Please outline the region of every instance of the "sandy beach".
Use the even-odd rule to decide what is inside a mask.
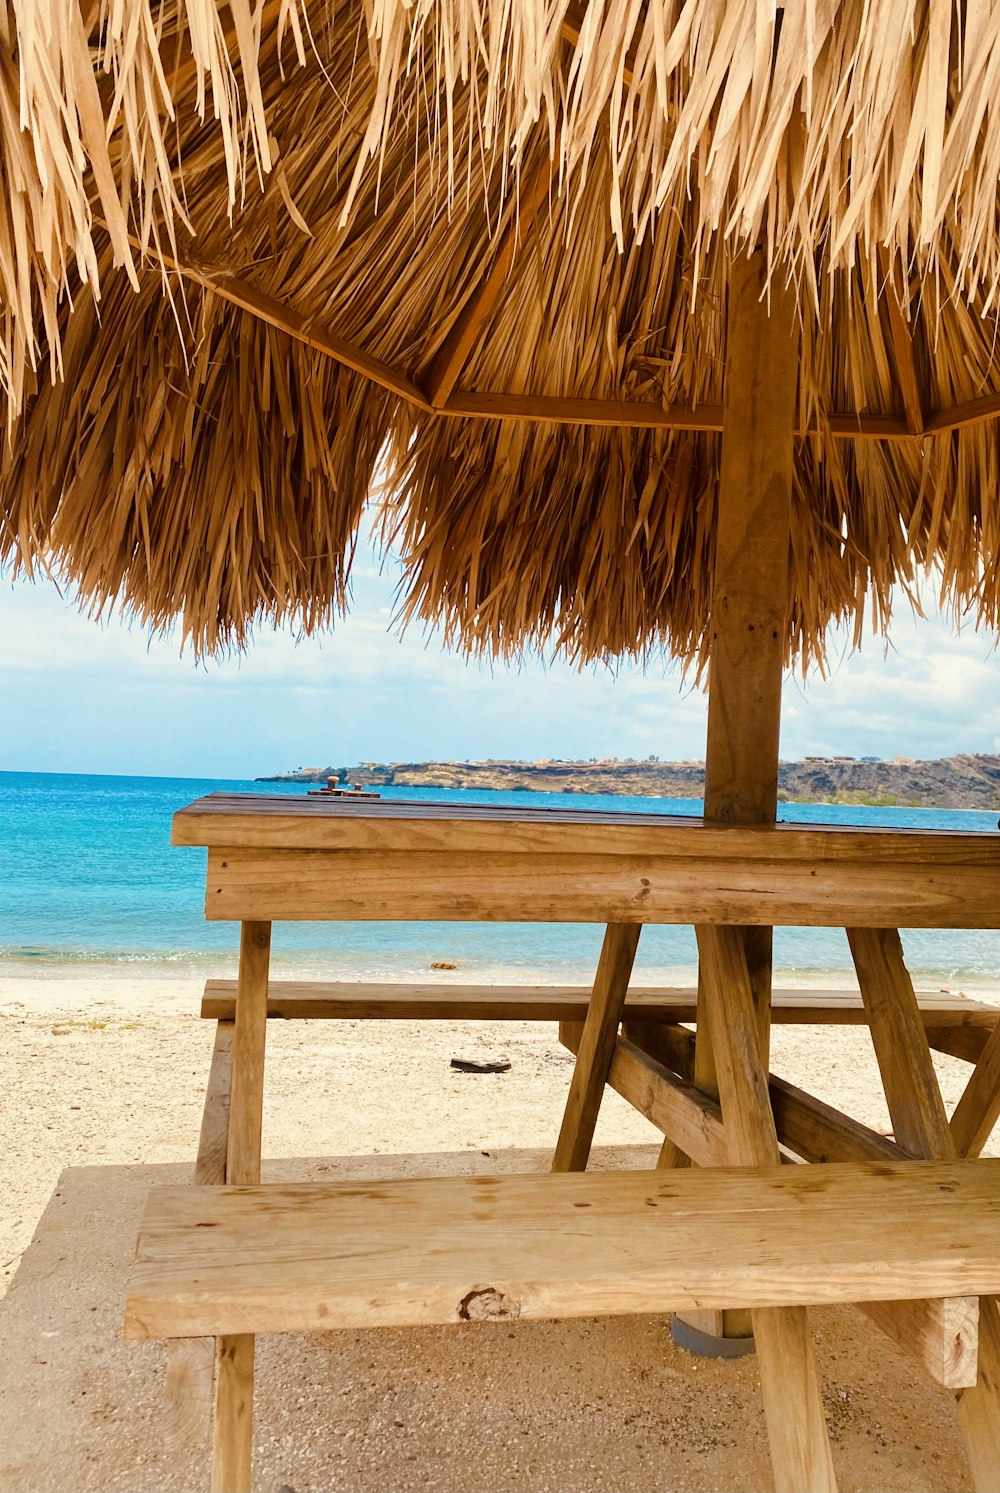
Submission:
[[[5,1493],[58,1488],[181,1489],[203,1483],[207,1427],[187,1428],[181,1444],[164,1435],[162,1347],[120,1342],[120,1297],[147,1187],[187,1176],[195,1153],[213,1029],[197,1017],[199,980],[63,971],[51,978],[1,978],[0,1132],[3,1138],[0,1258],[7,1297],[0,1306],[0,1485]],[[770,1485],[754,1359],[726,1365],[696,1360],[672,1345],[664,1318],[518,1325],[509,1331],[447,1329],[265,1342],[260,1351],[257,1487],[354,1489],[717,1488]],[[264,1144],[266,1177],[353,1176],[546,1168],[572,1065],[549,1024],[270,1023]],[[842,1488],[964,1489],[967,1471],[950,1395],[931,1386],[848,1309],[814,1313]],[[773,1068],[882,1130],[889,1129],[866,1032],[775,1029]],[[609,1092],[598,1131],[596,1165],[653,1165],[657,1136],[639,1115]],[[448,1066],[452,1055],[508,1056],[511,1070],[499,1076],[461,1074]],[[969,1071],[963,1063],[937,1058],[947,1104],[955,1103]]]

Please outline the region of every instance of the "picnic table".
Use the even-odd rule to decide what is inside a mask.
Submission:
[[[696,1329],[728,1308],[751,1313],[777,1488],[836,1487],[805,1308],[828,1301],[854,1302],[937,1381],[956,1391],[977,1489],[1000,1489],[1000,1235],[1000,1163],[977,1159],[1000,1112],[1000,1011],[949,993],[916,994],[903,958],[899,928],[1000,928],[1000,835],[809,825],[726,826],[658,814],[214,793],[175,815],[174,844],[207,847],[206,917],[241,923],[238,980],[208,982],[202,1012],[218,1022],[195,1186],[160,1190],[150,1200],[127,1296],[127,1335],[166,1338],[214,1361],[214,1489],[249,1489],[254,1334],[272,1331],[681,1309]],[[558,1019],[561,1040],[577,1055],[550,1176],[408,1180],[360,1190],[356,1184],[259,1185],[267,1018]],[[283,920],[543,921],[604,924],[604,939],[592,989],[271,981],[271,923]],[[885,1137],[768,1071],[771,1021],[868,1024],[894,1132]],[[781,925],[846,928],[859,992],[762,991],[747,961],[747,929]],[[592,1174],[585,1172],[602,1097],[610,1084],[664,1135],[656,1171]],[[642,926],[693,924],[700,953],[697,989],[637,989],[630,982]],[[962,1099],[949,1119],[932,1062],[932,1045],[974,1065]],[[178,1352],[175,1384],[205,1383]]]

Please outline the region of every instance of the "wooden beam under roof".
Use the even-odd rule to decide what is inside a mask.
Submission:
[[[718,432],[722,431],[722,405],[706,404],[695,407],[675,404],[666,406],[648,402],[482,392],[456,391],[438,412],[449,417],[500,419],[629,428]],[[911,439],[905,420],[895,416],[875,415],[831,414],[823,427],[811,426],[807,434],[818,434],[825,428],[835,437],[862,439]]]
[[[246,280],[218,266],[205,265],[173,253],[168,248],[159,247],[152,253],[164,266],[302,343],[426,411],[431,409],[422,390],[400,370],[322,325],[317,325],[284,301],[268,294]],[[129,242],[142,253],[143,245],[137,237],[129,234]]]
[[[722,427],[722,409],[721,405],[684,406],[678,405],[664,406],[649,402],[458,391],[449,398],[438,412],[449,417],[517,420],[532,422],[678,430],[720,431]]]
[[[722,405],[661,405],[654,402],[456,390],[436,409],[423,389],[402,370],[308,318],[287,303],[220,266],[190,260],[165,248],[149,252],[169,269],[393,393],[425,413],[454,417],[626,428],[720,432],[722,428]],[[837,439],[910,440],[923,436],[943,434],[1000,417],[1000,393],[993,393],[929,414],[921,430],[912,431],[906,419],[896,415],[829,413],[822,425],[812,425],[805,435],[828,433]],[[131,246],[142,251],[141,240],[129,234]],[[97,215],[94,223],[105,226]]]
[[[996,418],[1000,413],[1000,394],[995,393],[982,396],[963,403],[936,411],[928,417],[925,427],[925,434],[934,434],[947,433]]]

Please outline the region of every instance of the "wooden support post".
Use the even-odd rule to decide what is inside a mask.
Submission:
[[[904,961],[897,929],[847,929],[895,1135],[911,1154],[926,1159],[957,1160],[958,1146],[948,1120],[914,991]],[[965,1435],[974,1484],[979,1493],[995,1493],[1000,1486],[1000,1319],[995,1298],[981,1298],[979,1305],[978,1383],[958,1394],[959,1416]]]
[[[682,1168],[691,1165],[691,1158],[668,1136],[664,1136],[656,1165],[658,1169],[667,1169]]]
[[[858,1308],[902,1350],[914,1356],[934,1381],[951,1390],[975,1386],[979,1307],[977,1298],[860,1303]],[[807,1162],[901,1160],[909,1154],[896,1144],[772,1073],[769,1078],[771,1106],[779,1141]],[[682,1116],[687,1129],[682,1130],[658,1092],[658,1081],[652,1072],[636,1073],[635,1065],[620,1061],[622,1047],[636,1047],[641,1054],[648,1054],[656,1064],[689,1080],[693,1071],[695,1037],[689,1030],[664,1023],[626,1022],[609,1074],[609,1084],[666,1131],[675,1145],[690,1144],[691,1120],[701,1121],[711,1101],[699,1094],[700,1105],[694,1109],[694,1090],[686,1101],[689,1111]],[[725,1131],[720,1124],[713,1155],[703,1147],[691,1156],[701,1165],[725,1164]],[[675,1089],[672,1098],[677,1109],[681,1093]]]
[[[765,297],[763,255],[735,260],[730,272],[725,395],[710,639],[708,723],[704,799],[706,821],[746,825],[772,823],[776,819],[782,677],[786,652],[790,526],[799,339],[794,293],[776,280]],[[771,929],[757,928],[743,933],[755,1004],[759,1011],[770,1005]],[[762,1059],[767,1067],[767,1014],[761,1018]]]
[[[257,1185],[260,1177],[264,1067],[271,926],[270,922],[243,922],[241,930],[239,978],[233,1038],[232,1081],[227,1153],[226,1182],[233,1185]],[[212,1483],[212,1493],[250,1493],[253,1421],[254,1337],[248,1334],[221,1337],[217,1340]]]
[[[227,1182],[238,1185],[257,1185],[260,1177],[264,1066],[271,925],[267,922],[243,922],[241,930],[239,977],[234,1030],[231,1100],[227,1155]]]
[[[894,929],[847,929],[847,933],[896,1139],[915,1158],[954,1159],[958,1158],[912,984],[904,963],[899,933]]]
[[[214,1397],[216,1340],[210,1337],[168,1339],[165,1344],[167,1357],[166,1376],[166,1398],[168,1410],[166,1428],[168,1441],[183,1455],[189,1456],[195,1447],[201,1453],[207,1448],[211,1434],[211,1413]]]
[[[214,1337],[169,1339],[166,1343],[167,1362],[166,1395],[170,1413],[168,1434],[178,1447],[189,1451],[210,1428],[210,1409],[214,1401],[217,1346]],[[233,1020],[221,1020],[217,1022],[194,1177],[195,1185],[219,1185],[225,1182],[232,1072]]]
[[[991,1031],[976,1066],[951,1118],[951,1129],[959,1156],[979,1156],[1000,1116],[1000,1022]]]
[[[641,924],[609,924],[606,931],[554,1157],[552,1168],[556,1172],[586,1170],[587,1163],[625,1001],[641,928]]]
[[[698,927],[697,934],[708,1025],[717,1071],[724,1128],[730,1162],[748,1166],[775,1164],[781,1158],[754,1019],[755,999],[740,929],[724,927]],[[755,1309],[751,1314],[756,1342],[776,1493],[835,1490],[836,1483],[806,1308]]]
[[[996,1297],[980,1298],[978,1382],[974,1388],[963,1390],[957,1397],[959,1418],[965,1438],[975,1489],[980,1493],[995,1493],[1000,1486],[1000,1314]]]
[[[705,820],[729,824],[768,824],[776,819],[781,692],[787,633],[789,544],[799,340],[794,293],[776,280],[765,295],[765,264],[760,253],[733,261],[730,271],[722,448],[716,522],[704,803]],[[768,1069],[772,954],[772,934],[769,928],[742,929],[753,994],[762,1065]],[[714,1060],[699,979],[699,1019],[694,1079],[709,1096],[717,1094]],[[699,1332],[743,1338],[750,1332],[747,1313],[717,1314],[682,1317]]]
[[[203,1113],[195,1171],[195,1185],[221,1185],[226,1179],[232,1075],[234,1021],[220,1020],[217,1024]]]
[[[214,1428],[211,1493],[250,1493],[252,1481],[253,1394],[254,1384],[254,1335],[240,1334],[217,1338]]]

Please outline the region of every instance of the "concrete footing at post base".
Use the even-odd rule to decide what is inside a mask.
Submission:
[[[744,1337],[726,1337],[704,1332],[694,1327],[675,1314],[671,1318],[671,1336],[676,1344],[698,1356],[708,1358],[735,1359],[743,1357],[755,1351],[755,1340],[752,1335]]]

